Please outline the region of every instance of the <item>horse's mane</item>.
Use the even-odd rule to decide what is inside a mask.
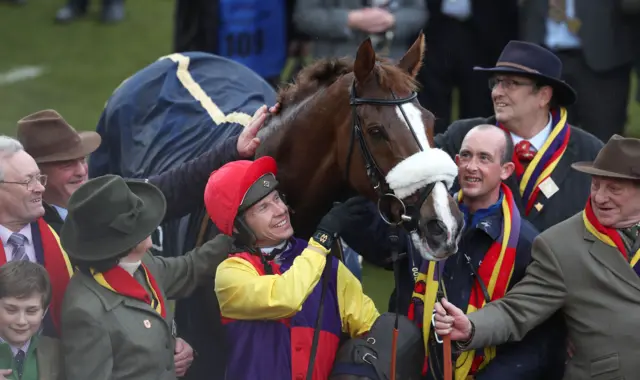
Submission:
[[[293,83],[286,85],[279,90],[277,99],[283,109],[289,105],[295,104],[319,90],[332,84],[344,75],[353,72],[354,64],[354,60],[350,58],[331,58],[327,59],[321,59],[304,68],[297,74]],[[417,83],[413,77],[384,58],[376,58],[377,62],[374,70],[380,84],[385,90],[392,91],[396,93],[408,93],[417,89]]]
[[[293,82],[282,87],[278,90],[277,101],[280,105],[280,115],[284,114],[290,109],[311,96],[328,87],[345,75],[353,72],[355,59],[349,58],[326,58],[318,60],[302,69],[296,76]],[[381,87],[387,91],[391,91],[402,96],[406,96],[411,92],[417,90],[417,83],[415,79],[402,69],[396,66],[388,59],[377,57],[374,72]],[[289,124],[277,117],[269,117],[260,133],[260,137],[265,139],[282,126]]]

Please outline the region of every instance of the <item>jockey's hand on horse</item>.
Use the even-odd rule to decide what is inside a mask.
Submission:
[[[435,331],[440,337],[450,335],[452,341],[468,341],[472,336],[472,324],[463,311],[443,298],[440,302],[436,302],[435,307]]]
[[[0,369],[0,380],[5,380],[11,375],[12,371],[11,369]]]
[[[364,218],[370,218],[370,214],[368,210],[368,204],[371,202],[366,198],[357,195],[357,197],[353,197],[342,203],[335,204],[331,210],[323,217],[317,228],[335,237],[356,222],[360,221]]]
[[[237,149],[241,158],[252,158],[254,155],[261,141],[256,137],[258,132],[264,124],[268,113],[276,114],[279,110],[280,105],[278,103],[267,110],[267,106],[265,104],[257,110],[248,126],[245,127],[238,138]]]

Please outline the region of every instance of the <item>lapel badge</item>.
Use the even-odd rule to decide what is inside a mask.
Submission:
[[[151,328],[151,322],[147,319],[146,318],[143,322],[144,326],[148,329]]]
[[[542,210],[543,206],[540,202],[539,202],[534,205],[534,206],[539,213]]]

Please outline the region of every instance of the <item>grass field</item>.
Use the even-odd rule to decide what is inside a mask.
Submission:
[[[94,130],[106,100],[122,80],[163,55],[171,53],[174,0],[128,0],[127,5],[127,20],[120,25],[106,26],[97,22],[100,1],[93,0],[91,15],[69,26],[54,25],[53,20],[56,10],[62,5],[64,0],[29,0],[28,6],[18,7],[8,5],[0,1],[0,133],[14,135],[16,121],[27,114],[46,108],[57,109],[76,129]],[[373,298],[381,311],[385,310],[393,282],[389,272],[369,266],[364,267],[364,284],[366,292]],[[630,106],[629,134],[640,136],[640,105],[633,102]],[[25,80],[15,80],[30,75],[35,77]]]

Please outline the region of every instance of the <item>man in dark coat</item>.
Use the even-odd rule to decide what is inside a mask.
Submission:
[[[465,216],[465,227],[459,245],[458,254],[445,261],[442,284],[450,302],[469,312],[479,309],[500,298],[522,279],[531,260],[531,246],[538,232],[529,222],[522,218],[515,204],[513,193],[502,181],[511,175],[515,167],[512,161],[513,145],[509,135],[495,126],[484,124],[473,128],[465,137],[456,160],[461,188],[457,195],[461,210]],[[458,353],[454,355],[456,378],[471,376],[477,380],[502,379],[539,380],[543,374],[550,361],[563,355],[563,339],[547,332],[557,328],[550,320],[520,342],[479,349],[474,352]],[[441,378],[438,365],[430,367],[428,380],[437,380]],[[442,357],[441,346],[432,344],[430,348],[437,347],[438,357]],[[401,297],[410,296],[402,293]]]
[[[495,115],[491,117],[460,120],[453,123],[445,133],[435,137],[436,145],[451,155],[458,153],[463,138],[470,129],[479,124],[494,124],[509,131],[515,145],[514,160],[516,171],[506,182],[513,192],[520,209],[524,216],[541,232],[573,215],[583,207],[589,195],[590,179],[586,174],[568,170],[573,162],[594,160],[604,143],[589,133],[566,123],[566,108],[576,101],[576,94],[570,86],[559,79],[562,71],[562,63],[554,54],[538,45],[516,41],[512,41],[506,46],[495,67],[490,69],[476,68],[492,75],[490,79]]]

